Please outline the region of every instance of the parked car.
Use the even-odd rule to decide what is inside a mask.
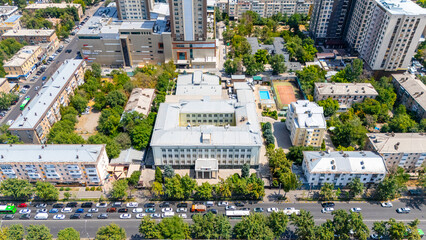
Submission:
[[[14,214],[7,214],[5,215],[4,215],[2,219],[5,220],[13,220],[14,218]]]
[[[227,206],[226,205],[225,210],[234,210],[237,208],[234,206]]]
[[[164,213],[167,212],[171,212],[174,210],[172,208],[166,207],[167,208],[162,208],[162,210],[160,210]]]
[[[164,202],[160,204],[159,207],[161,208],[165,208],[170,207],[170,203],[168,202]]]
[[[25,208],[29,205],[26,203],[20,203],[19,205],[18,203],[18,208]]]
[[[240,207],[244,207],[244,204],[241,202],[237,202],[236,201],[235,206]]]
[[[121,214],[120,217],[120,219],[130,219],[131,218],[131,214]]]
[[[109,205],[106,203],[97,203],[96,206],[98,208],[105,208]]]
[[[324,202],[320,205],[324,208],[331,207],[333,207],[336,205],[332,202]]]
[[[30,214],[31,213],[31,209],[27,208],[23,209],[18,212],[21,214]]]
[[[59,208],[57,209],[62,208],[64,207],[64,204],[60,203],[56,203],[55,205],[54,203],[52,207],[55,208]]]
[[[137,208],[138,207],[138,203],[136,202],[129,202],[131,203],[127,203],[126,206],[126,207],[131,208]]]
[[[47,206],[47,204],[45,203],[39,203],[34,206],[37,208],[46,208]]]
[[[210,209],[206,212],[212,212],[210,213],[217,214],[218,213],[217,209]]]
[[[177,208],[176,211],[177,213],[186,212],[189,210],[186,208],[182,208],[184,207],[180,208]]]
[[[141,208],[135,208],[131,211],[134,213],[142,213],[143,211],[143,209]]]
[[[68,208],[77,207],[78,203],[76,202],[69,202],[71,203],[67,203],[66,207]]]
[[[70,217],[70,219],[80,219],[80,214],[72,214]]]
[[[65,219],[65,215],[63,214],[56,214],[58,215],[54,215],[53,219],[56,220],[61,220]]]
[[[146,208],[155,208],[155,203],[147,203],[143,206]],[[179,203],[178,206],[179,208]]]
[[[407,207],[403,208],[399,208],[395,211],[398,213],[403,213],[407,214],[410,213],[411,209]]]
[[[145,211],[147,213],[155,213],[155,208],[146,208]]]
[[[117,211],[120,213],[127,213],[128,211],[128,209],[126,208],[121,208]]]
[[[270,213],[274,212],[278,212],[280,210],[277,208],[272,207],[274,208],[267,208],[267,212]]]
[[[97,213],[99,211],[98,208],[92,208],[88,210],[88,213]]]
[[[136,218],[139,219],[140,219],[146,216],[146,214],[144,213],[139,213],[141,214],[136,214]]]
[[[100,214],[99,214],[97,218],[100,219],[107,219],[108,218],[108,214],[104,213]]]
[[[105,211],[108,212],[116,212],[117,210],[118,209],[111,207],[113,208],[109,208]]]
[[[52,208],[49,212],[50,213],[58,213],[59,211],[60,210],[56,208]]]
[[[82,208],[78,208],[80,209],[77,209],[75,213],[84,213],[84,209]]]
[[[152,218],[161,218],[161,215],[158,213],[154,213],[149,216]]]
[[[112,205],[112,207],[117,207],[115,208],[120,207],[122,206],[122,202],[114,202]]]
[[[390,202],[385,202],[381,203],[381,206],[385,208],[389,208],[393,207],[392,203]]]
[[[38,209],[37,208],[36,213],[46,213],[49,211],[46,209]]]
[[[88,213],[84,215],[84,218],[86,219],[90,219],[94,216],[93,215],[92,213]]]
[[[60,211],[63,213],[71,213],[72,212],[72,208],[68,207],[64,208]]]
[[[47,220],[48,218],[48,213],[37,213],[34,218],[36,220]]]
[[[320,211],[323,213],[330,213],[334,211],[334,208],[330,207],[325,207],[327,208],[324,208]]]
[[[81,208],[90,208],[94,205],[93,204],[92,202],[86,202],[81,204]]]
[[[24,213],[26,214],[22,214],[20,217],[20,219],[25,220],[27,220],[31,218],[31,214],[29,213]]]
[[[357,213],[361,212],[361,208],[351,208],[350,211],[353,212]]]
[[[258,208],[254,208],[254,212],[261,212],[259,213],[264,212],[264,209],[260,207],[256,207]]]
[[[221,201],[220,203],[219,201],[217,205],[220,206],[228,206],[228,202],[226,201]]]

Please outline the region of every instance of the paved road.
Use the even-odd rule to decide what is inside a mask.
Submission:
[[[129,208],[129,211],[132,215],[132,219],[119,219],[120,213],[109,213],[109,219],[97,219],[97,214],[106,212],[106,208],[99,208],[99,213],[95,213],[93,219],[83,219],[84,214],[81,214],[82,218],[74,220],[68,217],[73,213],[67,213],[65,220],[52,220],[53,214],[49,214],[49,220],[19,220],[19,214],[17,213],[14,220],[2,220],[1,225],[7,225],[17,223],[21,223],[26,226],[32,224],[44,224],[50,228],[52,233],[56,236],[57,232],[62,229],[68,227],[73,227],[80,232],[82,237],[94,238],[98,228],[113,222],[118,224],[126,229],[129,238],[138,234],[138,226],[141,220],[135,218],[136,214],[131,212],[133,208]],[[365,222],[371,229],[373,222],[380,221],[385,221],[390,218],[394,218],[398,221],[402,221],[406,223],[416,218],[420,220],[419,228],[426,229],[426,219],[422,211],[424,203],[423,199],[405,200],[393,202],[393,208],[383,208],[377,203],[336,203],[335,209],[343,209],[348,210],[353,207],[358,207],[362,208],[362,213]],[[317,224],[321,224],[328,219],[332,219],[332,214],[322,214],[320,204],[314,203],[259,203],[257,204],[247,204],[244,206],[252,209],[255,207],[263,207],[265,210],[265,215],[267,207],[276,207],[280,209],[288,207],[293,207],[297,209],[304,209],[310,211],[314,217]],[[395,210],[399,207],[408,207],[412,209],[411,214],[398,214]],[[211,208],[218,209],[220,215],[225,213],[224,208],[216,206]],[[36,208],[30,206],[32,219],[35,215]],[[191,217],[192,213],[187,213],[189,219],[185,219],[188,223],[192,223]],[[156,208],[156,213],[162,213],[157,203]],[[232,226],[239,221],[231,219]],[[176,210],[176,205],[172,205],[172,209]],[[46,209],[52,209],[51,204]]]

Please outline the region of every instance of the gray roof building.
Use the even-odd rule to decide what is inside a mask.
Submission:
[[[222,88],[220,84],[220,80],[218,76],[214,75],[205,74],[201,71],[194,71],[194,74],[183,75],[179,75],[177,80],[176,89],[176,95],[200,95],[204,96],[217,95],[222,95]]]

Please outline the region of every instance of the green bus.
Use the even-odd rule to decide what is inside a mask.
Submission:
[[[15,214],[17,210],[16,207],[17,206],[9,205],[0,205],[0,214]]]
[[[25,106],[27,105],[30,100],[30,98],[28,95],[24,100],[20,106],[20,109],[21,111],[24,110]]]

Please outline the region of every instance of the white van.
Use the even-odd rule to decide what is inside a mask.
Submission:
[[[48,213],[39,213],[35,215],[34,219],[37,220],[47,220],[48,218]]]
[[[214,202],[212,201],[208,201],[206,202],[205,203],[206,207],[213,207],[214,206]]]
[[[165,212],[162,214],[162,218],[171,217],[172,217],[176,214],[173,212]]]

